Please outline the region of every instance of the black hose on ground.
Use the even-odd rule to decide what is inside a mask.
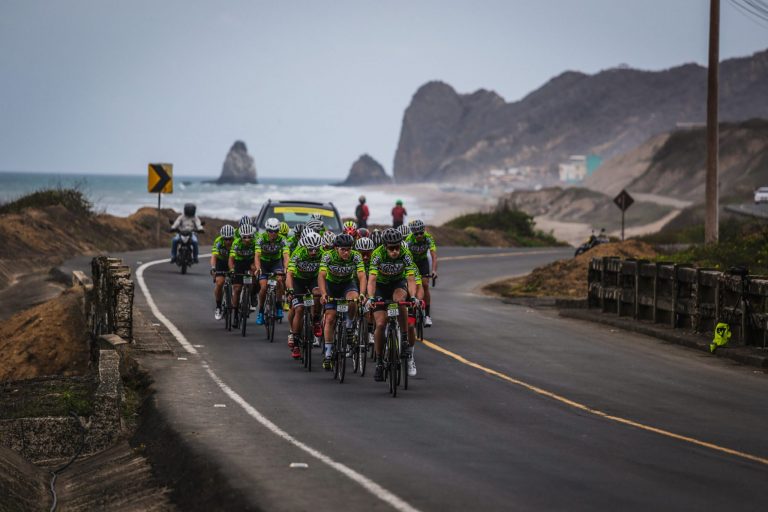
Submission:
[[[81,433],[80,445],[71,459],[63,466],[51,472],[52,477],[50,483],[50,490],[53,500],[50,512],[55,512],[57,505],[57,497],[55,489],[55,483],[58,475],[70,466],[77,458],[81,453],[84,447],[86,431],[75,412],[70,410],[69,413],[74,419],[80,429]]]

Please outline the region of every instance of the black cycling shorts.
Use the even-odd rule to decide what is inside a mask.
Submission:
[[[243,274],[247,273],[251,269],[252,260],[248,259],[249,260],[235,260],[234,270],[235,274],[233,280],[233,284],[243,284]]]
[[[330,297],[341,299],[346,297],[347,293],[351,291],[359,292],[358,281],[352,280],[345,283],[334,283],[326,281],[327,292]],[[332,302],[325,305],[323,309],[336,309],[336,304]]]
[[[398,289],[403,289],[406,293],[407,298],[407,283],[406,279],[399,279],[401,280],[394,281],[390,283],[384,284],[376,282],[375,297],[382,297],[385,300],[393,300],[394,291]],[[383,310],[383,307],[377,307],[376,310]]]
[[[425,277],[431,273],[430,265],[428,259],[424,258],[415,262],[419,272],[422,278],[422,282],[426,281],[429,278]]]
[[[229,268],[228,265],[228,261],[229,260],[216,258],[215,271],[218,272],[228,272]]]
[[[268,261],[260,260],[261,270],[261,275],[259,276],[259,280],[263,280],[267,279],[269,273],[284,273],[283,260],[281,259],[272,261]]]
[[[315,277],[307,279],[300,279],[294,277],[293,281],[294,287],[294,296],[299,297],[305,294],[312,293],[313,289],[317,288],[317,278]]]

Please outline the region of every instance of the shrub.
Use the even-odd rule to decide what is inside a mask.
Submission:
[[[64,188],[58,187],[49,189],[42,189],[21,197],[13,201],[0,205],[0,214],[13,213],[19,213],[27,208],[42,208],[57,205],[62,205],[70,211],[77,214],[90,215],[93,206],[82,191],[76,188]]]

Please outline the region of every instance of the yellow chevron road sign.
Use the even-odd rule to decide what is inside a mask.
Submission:
[[[150,163],[148,166],[148,192],[153,193],[160,193],[171,194],[173,191],[173,182],[172,178],[173,164],[167,163]]]

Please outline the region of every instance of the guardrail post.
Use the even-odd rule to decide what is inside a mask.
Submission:
[[[658,313],[657,314],[658,302],[658,292],[659,270],[660,264],[658,261],[655,265],[654,273],[653,288],[653,304],[652,319],[653,323],[657,323]]]
[[[679,267],[678,264],[674,264],[673,268],[672,291],[672,309],[671,313],[670,326],[675,329],[677,325],[677,315],[678,295],[678,291],[680,287],[678,280],[679,279],[678,270]]]

